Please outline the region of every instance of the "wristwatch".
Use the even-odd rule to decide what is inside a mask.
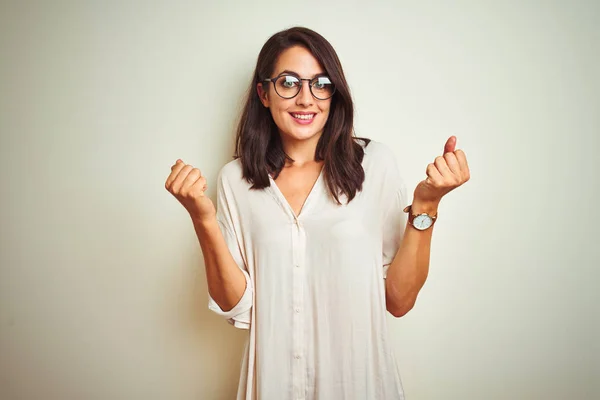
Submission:
[[[437,218],[437,212],[433,217],[426,213],[416,214],[412,214],[412,205],[409,205],[403,209],[404,212],[408,213],[408,223],[418,230],[423,231],[431,227],[435,222]]]

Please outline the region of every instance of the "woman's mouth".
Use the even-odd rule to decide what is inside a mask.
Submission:
[[[292,113],[288,113],[293,117],[294,121],[300,124],[307,125],[305,124],[310,124],[313,120],[316,114],[314,113]]]

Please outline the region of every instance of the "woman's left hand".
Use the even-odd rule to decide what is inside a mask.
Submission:
[[[452,190],[460,186],[471,178],[465,153],[461,150],[455,150],[457,140],[455,136],[451,136],[446,142],[443,156],[438,156],[433,163],[428,164],[426,170],[427,178],[418,184],[415,190],[414,195],[413,203],[424,203],[435,204],[439,203],[442,197]]]

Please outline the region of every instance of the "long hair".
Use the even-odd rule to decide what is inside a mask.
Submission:
[[[282,52],[294,46],[301,46],[309,50],[321,65],[336,88],[331,103],[329,115],[315,152],[315,161],[324,161],[323,174],[328,190],[338,204],[341,204],[339,197],[343,193],[350,202],[362,188],[365,177],[362,162],[364,155],[363,146],[356,141],[361,140],[368,146],[369,139],[355,137],[353,122],[354,107],[349,88],[339,59],[332,45],[320,34],[304,27],[294,27],[275,34],[269,38],[260,51],[253,77],[237,130],[235,158],[240,158],[244,177],[252,185],[251,189],[261,189],[270,186],[269,173],[276,178],[288,160],[294,161],[284,152],[277,127],[268,108],[261,103],[256,85],[273,75],[276,62]]]

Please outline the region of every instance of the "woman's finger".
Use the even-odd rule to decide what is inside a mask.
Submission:
[[[438,156],[437,158],[436,156],[434,163],[439,172],[442,176],[443,177],[448,179],[452,178],[452,172],[449,168],[444,157],[442,156]]]
[[[451,152],[444,154],[444,158],[448,167],[453,174],[460,178],[461,176],[460,164],[459,163],[456,156],[453,152]]]
[[[192,165],[188,164],[180,168],[179,172],[176,177],[171,186],[174,193],[179,193],[184,182],[188,175],[194,168]]]
[[[199,169],[197,168],[193,168],[189,173],[184,180],[182,184],[181,191],[189,191],[192,187],[198,180],[203,178]]]
[[[467,159],[465,153],[461,150],[456,150],[455,153],[462,172],[462,178],[466,181],[470,179],[470,173],[468,164]]]
[[[166,189],[170,191],[172,185],[181,170],[186,164],[181,161],[182,160],[177,160],[177,161],[171,168],[171,172],[166,181],[165,185]]]
[[[427,179],[428,183],[432,184],[433,186],[436,182],[440,182],[443,178],[436,166],[432,163],[428,164],[426,169],[426,173],[428,177]]]

